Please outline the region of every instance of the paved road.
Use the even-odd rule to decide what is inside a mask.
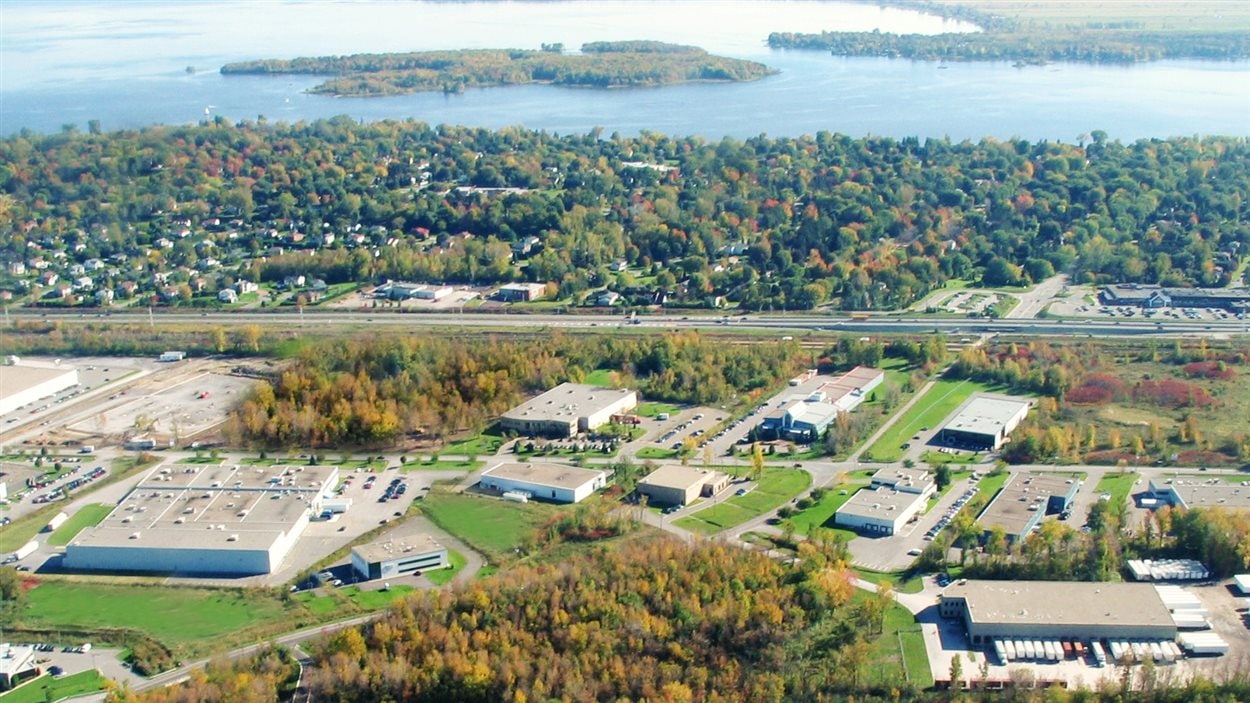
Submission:
[[[1228,335],[1245,333],[1243,322],[1234,320],[1205,321],[1173,320],[1062,320],[925,318],[881,315],[864,320],[828,315],[801,315],[758,314],[732,318],[728,324],[713,316],[666,316],[642,317],[632,326],[620,315],[499,313],[495,312],[459,313],[406,313],[387,311],[320,310],[303,315],[277,310],[270,312],[247,311],[190,313],[167,311],[150,316],[140,312],[113,312],[107,318],[21,311],[12,313],[14,319],[55,319],[63,323],[180,325],[251,324],[315,329],[330,326],[376,326],[545,329],[556,328],[631,327],[650,332],[677,329],[717,329],[789,332],[818,331],[842,331],[854,333],[931,333],[964,334],[982,332],[1051,336]]]
[[[1054,298],[1067,284],[1067,275],[1059,274],[1052,277],[1035,286],[1031,291],[1019,294],[1012,294],[1020,301],[1016,307],[1007,313],[1005,317],[1011,319],[1027,319],[1036,318]]]

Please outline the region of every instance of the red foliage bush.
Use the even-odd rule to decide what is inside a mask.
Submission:
[[[1105,450],[1087,453],[1084,458],[1088,464],[1115,465],[1122,461],[1129,463],[1135,463],[1139,458],[1130,452],[1120,449],[1115,450]]]
[[[1193,378],[1201,377],[1206,378],[1224,380],[1234,377],[1237,373],[1222,362],[1212,361],[1205,361],[1191,363],[1183,367],[1183,371],[1188,377]]]
[[[1093,374],[1088,377],[1079,385],[1069,390],[1066,395],[1066,400],[1070,403],[1077,404],[1098,405],[1125,398],[1127,396],[1125,384],[1119,378],[1106,374]]]
[[[1224,465],[1236,463],[1236,458],[1219,452],[1196,450],[1178,452],[1176,463],[1181,466],[1195,466]]]
[[[1202,388],[1175,379],[1166,379],[1161,381],[1147,380],[1140,381],[1134,389],[1132,394],[1135,401],[1154,403],[1168,408],[1191,407],[1204,407],[1214,403],[1214,399]]]

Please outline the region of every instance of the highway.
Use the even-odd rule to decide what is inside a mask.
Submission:
[[[16,311],[8,313],[11,320],[57,321],[63,324],[236,326],[247,325],[318,328],[329,326],[442,327],[492,329],[507,328],[524,329],[628,327],[644,331],[692,329],[726,329],[746,331],[788,333],[819,332],[875,333],[1016,334],[1031,336],[1119,337],[1148,336],[1203,336],[1218,337],[1247,333],[1247,322],[1234,320],[1191,321],[1187,320],[1063,319],[999,319],[880,316],[856,319],[844,316],[801,314],[753,314],[722,317],[669,314],[639,317],[632,323],[621,315],[528,313],[522,312],[409,312],[328,309],[301,313],[294,311],[241,311],[231,312],[133,311],[87,314]]]

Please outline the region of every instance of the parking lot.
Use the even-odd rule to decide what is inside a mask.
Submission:
[[[910,565],[918,553],[926,547],[936,534],[946,527],[953,516],[976,491],[976,482],[969,478],[953,482],[946,494],[925,514],[916,521],[904,526],[900,532],[892,536],[875,538],[864,536],[851,540],[848,545],[854,564],[878,571],[893,571],[903,569]]]
[[[1172,320],[1198,322],[1221,321],[1244,319],[1239,314],[1217,308],[1181,307],[1172,307],[1147,309],[1136,306],[1120,305],[1103,305],[1084,296],[1074,295],[1068,298],[1055,300],[1049,307],[1050,315],[1057,317],[1103,319],[1168,321]]]

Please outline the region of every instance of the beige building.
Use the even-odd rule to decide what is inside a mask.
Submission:
[[[578,468],[561,464],[525,463],[502,463],[483,472],[479,482],[481,488],[502,493],[520,493],[535,499],[565,503],[576,503],[588,497],[596,491],[606,486],[608,476],[605,471]]]
[[[729,483],[729,476],[722,473],[678,465],[672,465],[659,468],[638,482],[636,489],[639,494],[647,496],[651,505],[688,505],[699,497],[710,497],[725,489]]]
[[[605,388],[582,384],[564,383],[503,414],[500,419],[501,428],[524,435],[535,436],[570,437],[582,432],[592,431],[609,422],[613,415],[627,412],[635,407],[638,402],[636,391]]]

